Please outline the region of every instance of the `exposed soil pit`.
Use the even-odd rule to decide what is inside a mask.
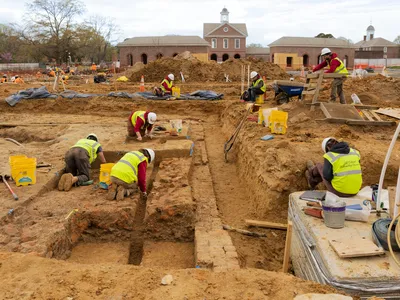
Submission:
[[[73,262],[87,264],[103,264],[105,263],[128,264],[129,260],[129,250],[130,246],[129,242],[122,242],[120,243],[82,243],[73,248],[71,255],[67,260],[69,262]]]
[[[52,144],[49,142],[55,143],[57,142],[57,138],[67,131],[69,127],[68,125],[50,126],[24,126],[6,127],[2,127],[0,124],[0,137],[7,138],[11,138],[21,143],[40,142],[46,142],[47,145]]]

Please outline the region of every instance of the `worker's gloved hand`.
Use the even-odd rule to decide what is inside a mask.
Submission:
[[[142,194],[142,198],[144,201],[148,201],[147,200],[148,197],[147,192],[143,192]]]
[[[137,140],[142,141],[142,137],[140,136],[141,137],[137,137]]]

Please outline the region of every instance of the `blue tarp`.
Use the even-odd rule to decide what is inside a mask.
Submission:
[[[87,94],[81,93],[74,91],[70,90],[66,90],[62,92],[59,95],[64,98],[70,99],[77,98],[88,98],[98,96],[104,96],[101,94]]]
[[[13,94],[5,99],[5,100],[10,106],[14,106],[23,99],[29,99],[50,98],[58,98],[57,94],[52,94],[48,92],[45,86],[42,86],[38,88],[31,88],[24,90],[16,92],[18,93]]]

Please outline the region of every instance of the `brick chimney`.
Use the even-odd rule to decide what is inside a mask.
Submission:
[[[363,40],[366,41],[366,36],[365,34]]]

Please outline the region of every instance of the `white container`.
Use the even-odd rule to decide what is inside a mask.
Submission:
[[[351,98],[353,102],[353,104],[361,104],[361,101],[358,96],[354,93],[351,95]]]

